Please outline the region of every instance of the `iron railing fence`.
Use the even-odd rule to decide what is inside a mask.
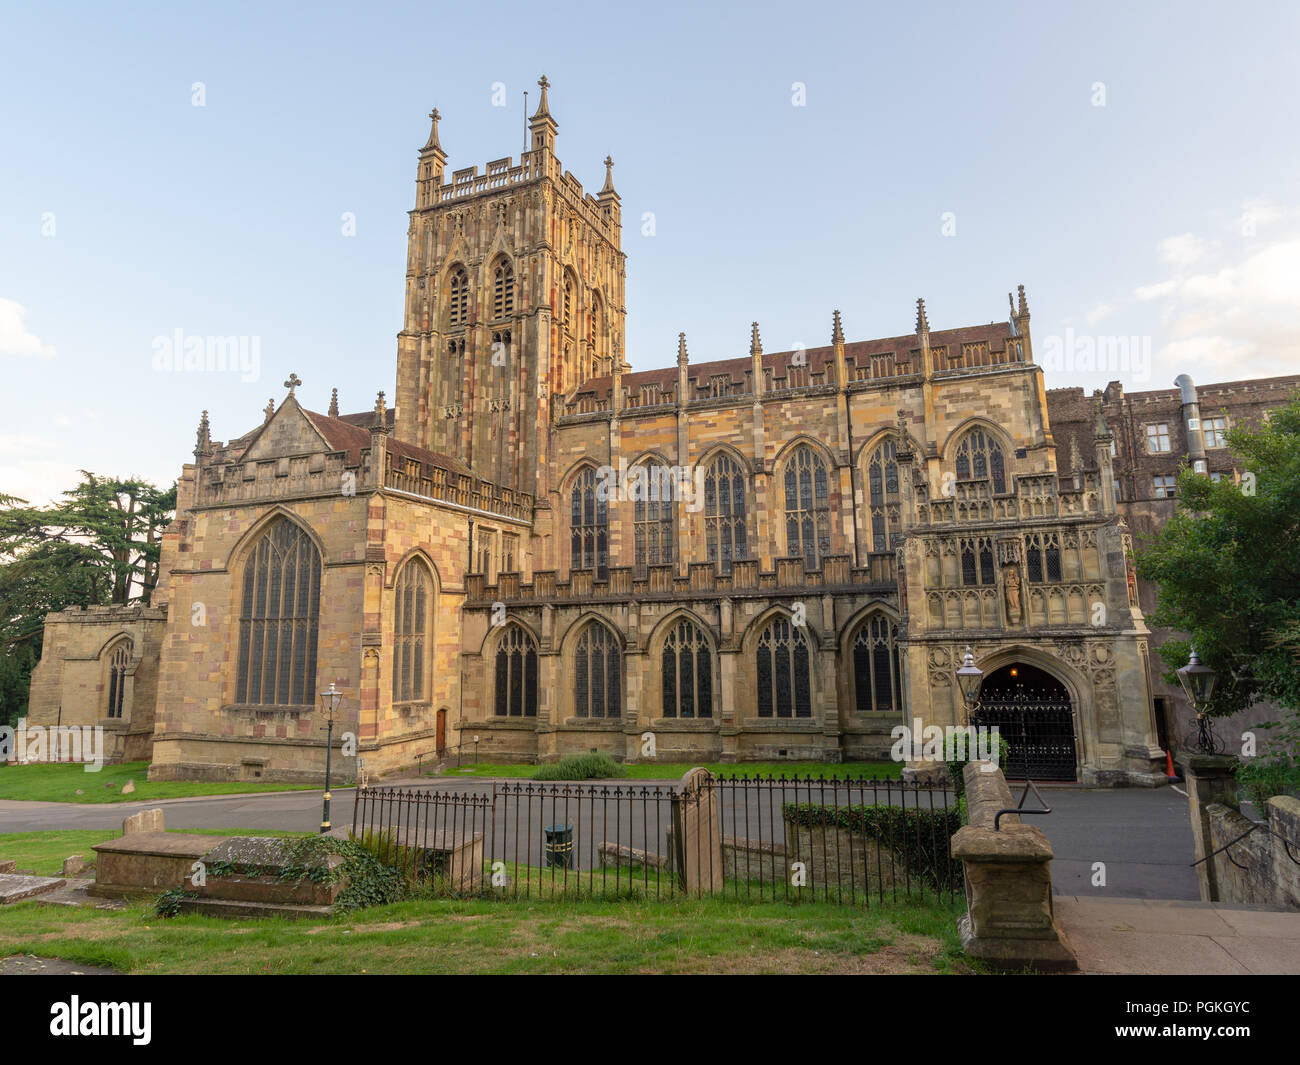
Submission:
[[[948,787],[881,779],[704,776],[698,780],[689,775],[680,783],[645,781],[582,783],[511,781],[457,782],[456,789],[368,787],[356,790],[352,834],[418,887],[436,893],[523,897],[671,897],[715,895],[750,899],[819,900],[863,905],[930,895],[949,900],[963,893],[961,863],[951,858],[950,837],[961,824],[956,801]]]

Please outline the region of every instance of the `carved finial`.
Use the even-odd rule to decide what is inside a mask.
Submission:
[[[1094,418],[1094,434],[1097,440],[1108,441],[1114,436],[1105,418],[1103,411],[1104,395],[1101,389],[1095,389],[1093,396],[1095,417]]]
[[[917,303],[917,310],[916,331],[918,335],[928,334],[929,327],[923,298],[918,298]]]
[[[615,192],[612,177],[612,168],[614,164],[611,156],[607,155],[603,161],[606,168],[606,173],[604,185],[601,190],[601,195],[606,195]]]
[[[1029,315],[1029,311],[1025,294],[1025,286],[1022,284],[1017,286],[1018,296],[1018,315],[1024,317]]]
[[[208,410],[203,410],[196,436],[196,446],[195,451],[196,457],[212,453]]]
[[[679,366],[687,364],[688,360],[686,341],[686,334],[683,332],[679,334],[679,342],[677,359]]]
[[[759,331],[759,325],[755,320],[751,327],[751,338],[750,353],[751,357],[758,357],[762,355],[763,351]]]
[[[832,345],[842,345],[844,341],[840,311],[837,308],[833,313]]]
[[[300,386],[303,382],[296,374],[291,372],[290,377],[284,383],[284,387],[288,388],[290,397],[294,396],[296,387]]]
[[[264,424],[269,423],[274,413],[275,407],[273,398],[269,398],[268,403],[264,409]]]
[[[378,391],[377,398],[374,408],[375,420],[376,424],[382,426],[386,424],[386,412],[385,393],[382,391]]]
[[[423,150],[426,151],[433,150],[442,151],[438,135],[438,122],[441,116],[436,107],[428,114],[432,124],[430,136]]]
[[[1010,315],[1014,318],[1016,311],[1012,293],[1008,292],[1008,299]]]
[[[330,402],[328,410],[328,416],[336,419],[339,415],[338,396],[338,392],[337,388],[333,388]]]
[[[541,89],[540,102],[537,110],[532,117],[535,119],[549,116],[548,91],[550,83],[547,77],[543,74],[537,83]]]

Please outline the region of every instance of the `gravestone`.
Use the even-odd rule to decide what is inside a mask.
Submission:
[[[164,817],[162,808],[155,808],[141,811],[124,819],[122,831],[124,836],[136,833],[152,833],[164,831]]]
[[[722,852],[722,836],[717,793],[712,773],[697,766],[683,776],[679,793],[673,800],[672,830],[669,847],[681,887],[690,895],[703,895],[721,891],[724,883],[724,870]]]

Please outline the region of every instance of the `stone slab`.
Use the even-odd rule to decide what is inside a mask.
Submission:
[[[40,896],[64,886],[66,882],[63,878],[56,878],[22,875],[10,873],[0,875],[0,905],[8,905],[26,899]]]
[[[164,857],[184,857],[201,858],[228,837],[181,833],[151,832],[139,832],[94,845],[90,848],[98,854],[129,854]]]
[[[1300,975],[1300,939],[1276,939],[1260,936],[1245,936],[1239,935],[1229,938],[1215,937],[1215,943],[1253,974],[1266,975]]]

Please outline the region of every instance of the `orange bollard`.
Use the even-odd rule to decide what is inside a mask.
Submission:
[[[1174,780],[1179,779],[1173,763],[1171,751],[1166,750],[1167,764],[1167,778],[1170,780]]]

